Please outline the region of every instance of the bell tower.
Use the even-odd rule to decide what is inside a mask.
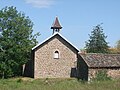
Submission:
[[[52,30],[53,28],[53,35],[55,32],[59,32],[61,30],[59,29],[63,29],[62,28],[59,22],[58,17],[56,17],[54,22],[51,28]]]

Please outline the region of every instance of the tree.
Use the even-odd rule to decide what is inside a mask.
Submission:
[[[110,48],[109,49],[110,53],[113,54],[120,54],[120,40],[118,40],[115,46]]]
[[[118,54],[118,51],[116,47],[110,47],[109,49],[109,53],[112,54]]]
[[[117,49],[117,53],[119,53],[120,55],[120,40],[118,40],[117,43],[116,47]]]
[[[108,48],[109,48],[108,44],[109,43],[104,40],[108,37],[104,35],[102,27],[99,25],[98,25],[94,27],[92,33],[91,31],[91,35],[89,35],[90,39],[86,42],[86,46],[85,47],[87,52],[90,53],[108,53]]]
[[[0,77],[6,78],[16,76],[20,76],[22,73],[22,68],[21,68],[23,64],[25,64],[29,59],[30,61],[31,49],[31,48],[37,44],[37,40],[36,39],[39,34],[39,33],[34,34],[34,35],[32,34],[33,30],[33,28],[32,30],[33,24],[32,22],[27,15],[26,17],[25,14],[16,10],[16,7],[10,6],[12,7],[6,7],[0,10],[0,33],[1,31],[0,40],[0,44],[1,48],[0,53]]]

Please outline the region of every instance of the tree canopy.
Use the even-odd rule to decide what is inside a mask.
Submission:
[[[115,46],[110,48],[110,53],[113,54],[120,54],[120,40],[117,41]]]
[[[108,43],[108,41],[107,43],[105,39],[108,37],[104,35],[106,34],[103,33],[103,29],[102,29],[101,25],[98,25],[94,27],[92,33],[91,31],[91,35],[89,35],[89,39],[90,38],[86,43],[86,46],[85,47],[87,52],[90,53],[108,53],[108,47],[109,49]]]
[[[118,51],[119,54],[120,52],[120,40],[118,40],[117,43],[116,47]]]
[[[31,48],[37,44],[37,40],[36,39],[39,34],[40,33],[37,33],[33,35],[33,23],[29,18],[28,16],[25,16],[25,14],[17,11],[16,7],[10,6],[12,7],[6,7],[0,10],[0,42],[0,73],[0,77],[2,78],[6,78],[14,76],[20,76],[22,73],[22,65],[26,63],[29,59],[30,61],[31,49]]]

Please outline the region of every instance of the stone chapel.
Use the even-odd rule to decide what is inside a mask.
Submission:
[[[76,74],[76,69],[75,71],[76,66],[77,58],[79,50],[65,38],[59,33],[62,28],[62,27],[59,22],[58,19],[58,17],[57,16],[51,28],[53,31],[53,32],[52,36],[51,36],[41,43],[36,46],[32,48],[33,59],[32,64],[34,64],[30,66],[32,66],[32,68],[28,74],[27,72],[28,76],[31,75],[35,78],[60,78],[58,77],[63,78],[61,77],[66,78],[70,78],[68,77],[75,76]]]
[[[59,33],[62,28],[62,27],[59,22],[58,18],[57,16],[51,28],[53,31],[53,35],[48,38],[41,43],[32,48],[32,56],[31,60],[27,63],[24,69],[24,76],[35,78],[35,79],[40,78],[66,78],[75,77],[84,80],[89,80],[94,77],[98,70],[100,70],[104,69],[108,71],[108,75],[114,78],[120,78],[120,55],[118,54],[112,55],[114,54],[90,54],[80,53],[78,49],[64,37]]]

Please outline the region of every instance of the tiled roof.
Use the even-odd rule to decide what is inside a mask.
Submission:
[[[104,67],[102,68],[107,67],[120,67],[120,54],[100,54],[88,53],[86,54],[80,54],[81,56],[87,64],[89,68],[90,67],[98,67],[99,68],[100,67]]]
[[[61,29],[62,28],[59,22],[58,18],[57,16],[51,28],[52,29]]]

